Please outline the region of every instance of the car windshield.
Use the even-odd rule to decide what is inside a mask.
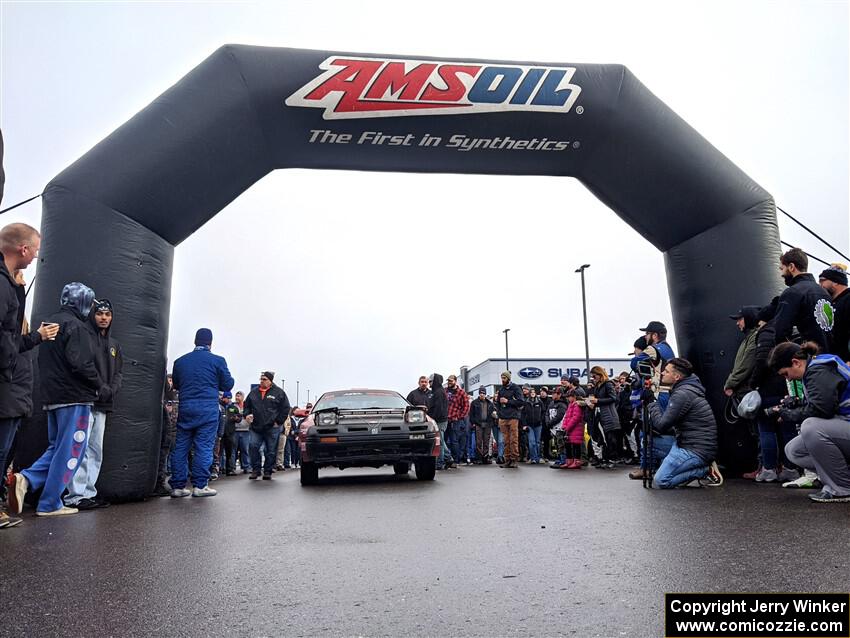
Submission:
[[[393,391],[371,390],[348,390],[324,393],[313,407],[313,412],[334,407],[342,410],[373,409],[403,409],[407,407],[408,403],[401,395]]]

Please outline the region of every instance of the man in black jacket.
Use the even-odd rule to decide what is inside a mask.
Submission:
[[[9,224],[0,231],[0,345],[0,431],[0,468],[4,477],[16,433],[23,417],[29,417],[32,412],[32,371],[31,350],[43,340],[54,339],[59,326],[42,324],[38,330],[22,334],[24,321],[26,296],[22,272],[37,256],[40,245],[40,234],[33,228],[25,224]],[[11,527],[20,523],[21,519],[0,511],[0,527]]]
[[[41,396],[47,412],[49,446],[43,455],[29,468],[15,474],[9,490],[9,503],[13,514],[20,514],[26,491],[43,489],[36,512],[40,516],[52,516],[78,513],[77,509],[63,506],[61,496],[77,469],[84,453],[91,422],[91,408],[96,401],[108,401],[111,397],[111,387],[102,381],[96,369],[92,333],[86,323],[95,295],[91,289],[77,281],[64,286],[60,299],[61,309],[50,318],[52,323],[60,324],[57,339],[41,344],[38,360]]]
[[[440,447],[440,456],[437,461],[436,465],[438,470],[443,470],[449,468],[456,467],[456,463],[449,448],[447,436],[446,432],[448,424],[448,398],[443,383],[443,376],[437,373],[433,373],[430,378],[431,392],[427,406],[428,415],[437,423],[440,433],[441,446]]]
[[[511,371],[505,371],[500,374],[502,384],[496,395],[497,401],[498,423],[505,444],[504,463],[499,467],[510,468],[517,468],[519,459],[519,420],[524,401],[522,391],[519,386],[511,382]]]
[[[250,392],[244,403],[244,415],[251,428],[250,439],[250,451],[252,472],[249,476],[250,480],[258,478],[261,465],[260,458],[260,446],[266,446],[263,467],[263,480],[271,480],[279,442],[281,429],[290,412],[290,404],[285,391],[273,383],[274,373],[269,370],[260,374],[260,384]]]
[[[815,341],[823,352],[831,352],[831,332],[834,326],[834,311],[829,294],[816,282],[812,274],[807,272],[808,258],[800,248],[792,248],[780,257],[780,271],[787,287],[782,293],[779,298],[776,314],[773,321],[776,333],[777,344],[791,339],[794,326],[799,331],[800,341]]]
[[[429,382],[427,376],[420,376],[418,382],[418,386],[408,394],[406,399],[411,405],[418,406],[425,406],[427,409],[431,396],[431,392],[429,388]]]
[[[110,334],[113,320],[113,308],[110,301],[105,300],[95,301],[94,311],[89,315],[90,325],[93,334],[94,356],[95,366],[102,381],[111,388],[111,396],[107,399],[98,399],[92,407],[92,421],[85,453],[78,469],[68,487],[68,493],[63,500],[67,506],[87,510],[109,506],[108,501],[98,498],[96,485],[103,459],[103,441],[107,417],[113,410],[114,398],[121,386],[123,378],[123,360],[120,345]]]
[[[490,445],[490,441],[492,430],[496,420],[496,409],[494,404],[486,398],[486,388],[480,387],[478,393],[478,398],[472,401],[470,406],[469,415],[470,420],[475,430],[475,437],[476,449],[478,457],[475,461],[483,464],[491,464]]]
[[[848,289],[848,279],[846,268],[839,264],[834,264],[819,274],[819,282],[821,286],[831,297],[835,313],[833,333],[833,353],[846,362],[850,362],[850,289]]]
[[[655,482],[659,488],[672,488],[692,481],[705,479],[708,485],[716,486],[723,482],[714,460],[717,449],[717,425],[712,411],[705,397],[705,390],[696,376],[689,361],[681,358],[674,358],[667,362],[662,372],[662,383],[671,387],[668,404],[663,413],[651,389],[644,390],[644,400],[649,402],[649,415],[653,429],[662,434],[675,433],[676,440],[655,474]]]

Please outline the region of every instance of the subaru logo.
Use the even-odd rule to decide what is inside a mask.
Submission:
[[[528,379],[534,379],[539,377],[543,375],[543,371],[541,369],[534,367],[528,367],[521,369],[518,373],[520,377]]]

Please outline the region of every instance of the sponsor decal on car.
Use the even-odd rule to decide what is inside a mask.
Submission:
[[[292,107],[322,108],[324,120],[443,114],[462,114],[511,111],[536,111],[568,113],[583,89],[572,82],[576,67],[538,66],[362,57],[330,56],[318,65],[322,73],[285,99],[285,105]]]

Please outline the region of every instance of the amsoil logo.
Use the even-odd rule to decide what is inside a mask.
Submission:
[[[286,106],[324,108],[323,119],[341,119],[423,115],[519,111],[570,112],[582,89],[571,82],[576,68],[485,64],[477,63],[331,56],[318,65],[324,72],[285,100]]]

